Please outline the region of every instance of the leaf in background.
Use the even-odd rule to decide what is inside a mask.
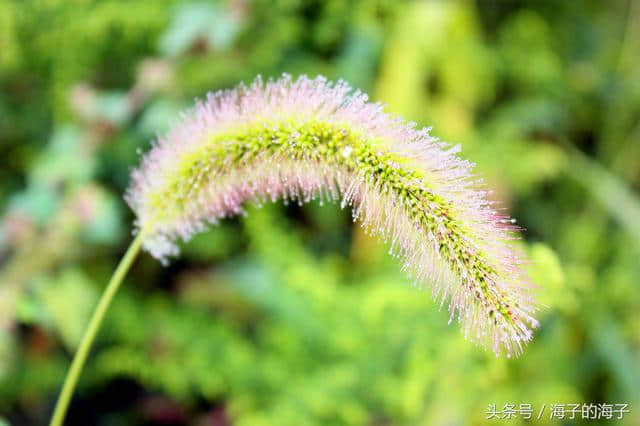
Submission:
[[[13,69],[20,65],[22,50],[17,39],[15,20],[15,8],[11,1],[1,0],[0,3],[0,70],[4,71]],[[0,421],[1,426],[1,418]]]
[[[617,385],[615,391],[618,395],[625,395],[630,396],[633,400],[627,402],[637,403],[640,399],[640,370],[636,359],[628,342],[621,334],[618,326],[610,314],[603,312],[595,312],[586,319],[591,325],[587,327],[594,342],[594,346],[610,371],[612,376],[615,380]]]
[[[116,126],[121,126],[129,120],[133,112],[133,107],[126,93],[113,91],[98,95],[96,102],[96,118],[103,120]]]
[[[492,51],[482,42],[475,9],[451,2],[416,2],[409,5],[398,20],[395,28],[386,44],[375,92],[377,97],[388,104],[388,110],[421,123],[434,123],[437,127],[437,134],[447,139],[462,141],[467,140],[472,132],[476,111],[495,97],[495,59]]]
[[[547,22],[535,12],[528,10],[515,14],[504,25],[500,32],[500,53],[503,60],[508,77],[512,79],[517,88],[535,93],[548,92],[562,89],[563,68],[559,57],[553,49],[553,34]]]
[[[2,383],[6,376],[12,372],[16,358],[17,343],[15,337],[6,329],[0,327],[0,383]],[[0,426],[2,426],[3,419],[0,416]]]
[[[238,234],[238,230],[225,223],[196,236],[185,244],[182,249],[184,257],[193,261],[208,261],[225,259],[229,257],[233,251],[243,244],[243,238]]]
[[[187,104],[178,103],[168,99],[160,99],[149,104],[144,110],[138,124],[138,129],[143,133],[152,137],[154,137],[159,134],[163,134],[167,131],[170,124],[180,112],[186,108]]]
[[[59,202],[59,197],[57,193],[49,187],[39,185],[35,185],[15,194],[9,199],[8,206],[8,210],[13,213],[24,214],[39,225],[43,225],[47,223],[57,209]]]
[[[96,163],[91,153],[91,149],[87,144],[81,132],[76,126],[66,125],[57,129],[48,145],[38,157],[30,174],[30,182],[37,185],[48,187],[50,192],[55,184],[66,182],[82,183],[87,181],[92,177],[95,170]]]
[[[71,351],[77,347],[96,302],[98,295],[90,279],[79,268],[71,267],[64,270],[56,276],[41,278],[35,285],[36,296],[42,305],[44,314],[43,321],[57,331],[66,347]]]
[[[216,50],[223,50],[231,46],[240,28],[240,24],[233,14],[219,5],[200,3],[192,3],[180,7],[175,15],[171,24],[160,40],[160,51],[166,56],[177,56],[186,52],[195,47],[200,42],[206,43],[205,48],[211,47]]]
[[[90,244],[114,245],[119,242],[125,234],[125,225],[123,219],[122,205],[118,198],[103,188],[98,186],[88,186],[82,190],[78,197],[77,203],[79,208],[87,213],[82,218],[84,236]]]
[[[570,166],[566,170],[571,177],[583,185],[586,190],[591,193],[593,197],[605,207],[611,216],[629,233],[634,236],[635,243],[640,245],[640,198],[628,187],[626,183],[609,172],[604,168],[574,148],[570,154]]]
[[[575,294],[571,288],[567,286],[566,277],[559,258],[552,248],[545,244],[541,243],[534,243],[530,245],[528,250],[531,262],[529,270],[532,281],[541,287],[538,293],[540,302],[547,307],[546,311],[562,310],[567,313],[574,313],[578,308],[579,302]]]
[[[382,36],[375,26],[369,27],[362,26],[354,28],[352,32],[347,38],[344,49],[337,62],[338,71],[337,74],[342,78],[349,82],[354,87],[363,90],[368,90],[373,83],[375,76],[375,65],[379,59],[382,46]]]

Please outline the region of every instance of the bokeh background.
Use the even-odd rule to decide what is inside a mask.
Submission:
[[[164,268],[147,254],[141,255],[116,299],[83,374],[68,417],[68,425],[480,425],[507,422],[486,419],[489,405],[531,404],[536,412],[547,405],[542,420],[512,419],[509,424],[573,424],[579,421],[549,419],[551,403],[628,403],[631,411],[620,424],[640,425],[640,1],[326,1],[280,0],[178,1],[0,0],[0,424],[32,425],[46,423],[72,355],[102,288],[131,239],[132,214],[122,199],[130,171],[156,134],[164,132],[180,111],[207,92],[283,72],[343,78],[388,105],[387,110],[432,128],[435,136],[458,144],[525,230],[521,244],[533,260],[529,268],[546,306],[534,341],[518,360],[499,359],[467,342],[427,292],[413,288],[383,244],[366,236],[337,205],[275,205],[249,209],[249,216],[227,221],[183,246],[183,256]],[[610,424],[614,421],[590,420],[588,424]]]

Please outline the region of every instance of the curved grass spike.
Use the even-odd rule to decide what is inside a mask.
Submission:
[[[458,147],[450,147],[429,135],[429,129],[416,129],[415,125],[384,113],[382,105],[369,103],[366,94],[352,90],[346,82],[331,83],[322,77],[293,79],[285,74],[281,79],[264,82],[259,78],[250,85],[213,93],[184,114],[165,136],[156,140],[138,168],[132,172],[132,183],[125,198],[136,214],[137,243],[161,261],[179,254],[176,239],[188,240],[191,236],[223,218],[243,213],[245,203],[293,199],[301,203],[318,198],[341,202],[342,207],[351,206],[354,221],[359,220],[366,230],[391,243],[391,253],[403,259],[403,267],[413,273],[417,282],[430,285],[436,298],[449,302],[450,323],[455,317],[462,325],[466,336],[477,342],[489,343],[497,355],[505,351],[510,356],[519,354],[538,323],[532,316],[536,308],[526,276],[520,267],[524,259],[510,241],[516,237],[516,229],[509,218],[497,212],[471,171],[473,165],[457,157]],[[84,340],[71,368],[76,375],[81,367],[96,330]],[[75,384],[76,376],[64,384],[63,393],[67,399]]]
[[[292,79],[285,75],[278,80],[265,82],[258,78],[253,84],[211,94],[183,116],[164,138],[159,138],[133,175],[133,182],[125,198],[137,215],[136,226],[143,235],[143,247],[161,261],[178,254],[176,239],[185,240],[222,218],[242,213],[246,201],[262,202],[284,198],[307,202],[316,198],[327,199],[351,206],[354,220],[359,220],[367,230],[391,242],[392,252],[404,260],[404,267],[414,273],[418,283],[428,283],[442,302],[449,300],[450,319],[457,317],[464,325],[465,334],[477,341],[491,341],[496,353],[518,354],[537,323],[531,316],[536,307],[527,290],[530,286],[520,268],[521,256],[508,241],[514,238],[515,228],[507,217],[497,213],[471,173],[472,164],[457,157],[458,147],[451,148],[429,135],[429,131],[385,114],[381,105],[367,102],[367,96],[341,81],[334,84],[321,77]]]

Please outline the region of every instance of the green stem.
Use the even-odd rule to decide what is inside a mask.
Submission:
[[[118,265],[107,286],[93,314],[75,355],[55,407],[50,426],[61,426],[63,422],[70,400],[91,347],[106,313],[120,285],[140,250],[142,239],[142,231],[133,241]]]

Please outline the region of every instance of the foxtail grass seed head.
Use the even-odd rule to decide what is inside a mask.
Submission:
[[[126,200],[137,215],[136,229],[143,234],[143,248],[162,261],[178,254],[177,240],[184,240],[225,218],[243,213],[246,202],[262,203],[279,199],[307,202],[316,199],[339,201],[342,207],[350,207],[354,218],[368,231],[389,242],[392,254],[402,259],[404,269],[413,273],[417,283],[429,284],[441,305],[447,300],[450,319],[460,322],[466,336],[477,342],[490,344],[497,355],[504,352],[509,356],[520,354],[538,322],[532,316],[536,309],[527,278],[521,267],[524,259],[512,243],[517,230],[510,219],[497,211],[471,170],[473,165],[457,156],[459,146],[451,147],[431,136],[428,131],[385,113],[381,104],[368,102],[368,96],[341,81],[334,84],[322,77],[293,79],[285,74],[281,79],[264,82],[259,77],[250,85],[212,93],[182,115],[165,136],[157,139],[133,174]]]

